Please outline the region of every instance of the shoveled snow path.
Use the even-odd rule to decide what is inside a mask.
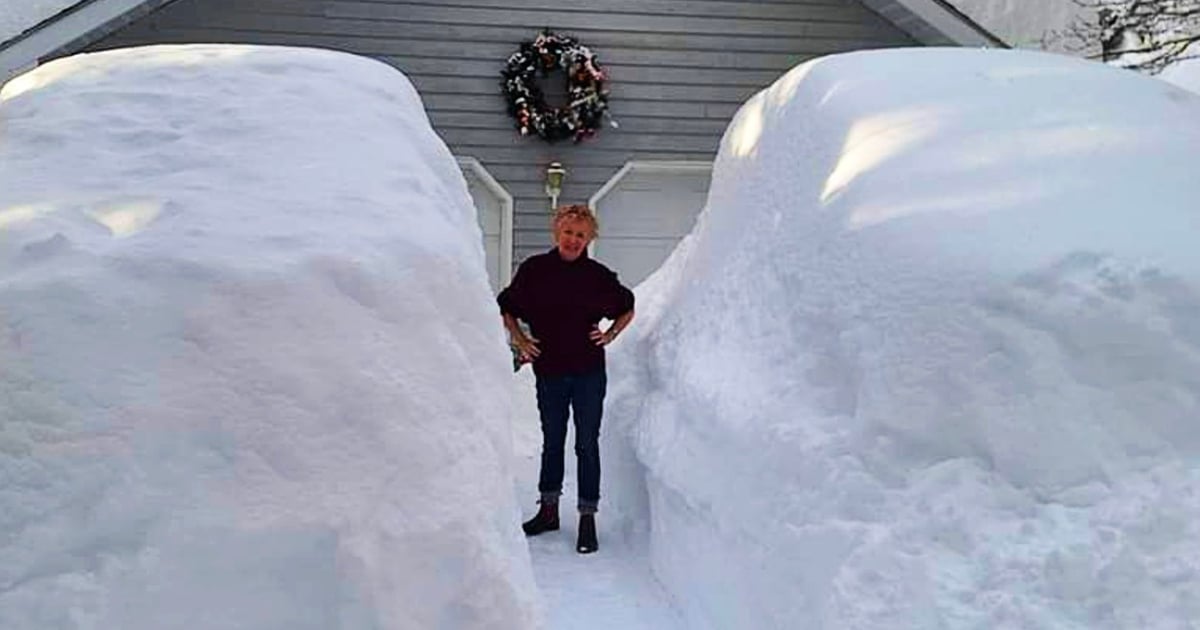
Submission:
[[[535,579],[547,605],[547,630],[644,630],[682,630],[687,626],[650,569],[645,538],[622,534],[605,525],[603,503],[597,518],[600,549],[595,554],[581,555],[574,550],[577,525],[575,509],[575,464],[572,427],[568,435],[563,500],[561,505],[562,529],[529,539]],[[528,518],[536,510],[537,486],[541,442],[531,370],[526,366],[514,378],[514,449],[517,455],[516,489],[522,502],[522,518]]]

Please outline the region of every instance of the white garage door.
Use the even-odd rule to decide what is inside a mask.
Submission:
[[[600,224],[600,236],[595,242],[592,253],[597,259],[616,271],[626,286],[635,286],[656,270],[673,250],[679,241],[692,230],[697,216],[705,204],[711,175],[711,165],[707,163],[685,162],[631,162],[621,169],[591,200]]]
[[[483,235],[489,281],[494,292],[498,292],[508,284],[511,274],[511,259],[512,209],[513,205],[512,198],[475,158],[459,158],[459,162],[476,208],[478,218]]]

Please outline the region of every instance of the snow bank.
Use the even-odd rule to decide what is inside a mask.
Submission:
[[[452,156],[430,128],[415,90],[398,72],[376,61],[325,51],[253,47],[185,46],[131,49],[60,60],[10,82],[0,95],[4,139],[0,150],[0,627],[11,630],[65,628],[313,628],[520,628],[537,625],[536,595],[511,484],[508,419],[489,412],[508,405],[509,359],[486,276],[481,238],[467,190]]]
[[[1200,45],[1194,44],[1187,49],[1186,54],[1196,56],[1176,63],[1166,68],[1159,76],[1170,83],[1193,92],[1200,93]]]
[[[1154,79],[1065,57],[1026,52],[923,49],[839,55],[801,65],[743,105],[723,138],[706,211],[670,260],[638,289],[639,320],[614,351],[609,442],[630,441],[647,473],[644,497],[612,497],[613,513],[636,516],[648,500],[655,570],[697,628],[926,628],[931,627],[1180,628],[1200,620],[1200,363],[1200,231],[1195,200],[1200,199],[1200,99]]]

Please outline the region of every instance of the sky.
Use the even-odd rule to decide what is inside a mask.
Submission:
[[[841,54],[800,65],[743,105],[722,138],[706,209],[661,269],[636,288],[638,318],[610,349],[599,554],[573,554],[574,515],[560,532],[526,541],[517,525],[534,510],[538,437],[528,369],[514,374],[486,274],[482,239],[462,176],[403,75],[382,63],[324,50],[188,45],[115,51],[55,61],[6,84],[0,94],[0,401],[0,626],[7,629],[406,628],[1181,628],[1200,616],[1200,438],[1194,428],[1200,394],[1200,254],[1195,253],[1200,97],[1159,80],[1058,55],[1016,51],[924,49]]]

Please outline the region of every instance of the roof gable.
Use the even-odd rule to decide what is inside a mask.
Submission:
[[[19,32],[0,44],[0,83],[21,72],[36,65],[39,60],[65,49],[76,50],[172,0],[77,0],[73,2],[65,1],[58,6],[48,5],[50,12],[57,8],[59,12],[48,15],[34,11],[25,12],[24,17],[32,22]]]
[[[18,35],[0,43],[0,83],[36,65],[39,60],[76,51],[173,0],[78,0],[74,2],[63,0],[61,12],[49,16],[33,14],[32,19],[41,21],[30,25]],[[1004,46],[1002,41],[984,29],[944,0],[856,0],[918,41],[927,45]]]
[[[27,31],[35,29],[44,21],[51,20],[58,14],[69,9],[82,0],[0,0],[0,42],[5,42],[14,39]]]
[[[967,16],[946,0],[858,0],[863,4],[925,45],[1008,47],[1004,42]]]

